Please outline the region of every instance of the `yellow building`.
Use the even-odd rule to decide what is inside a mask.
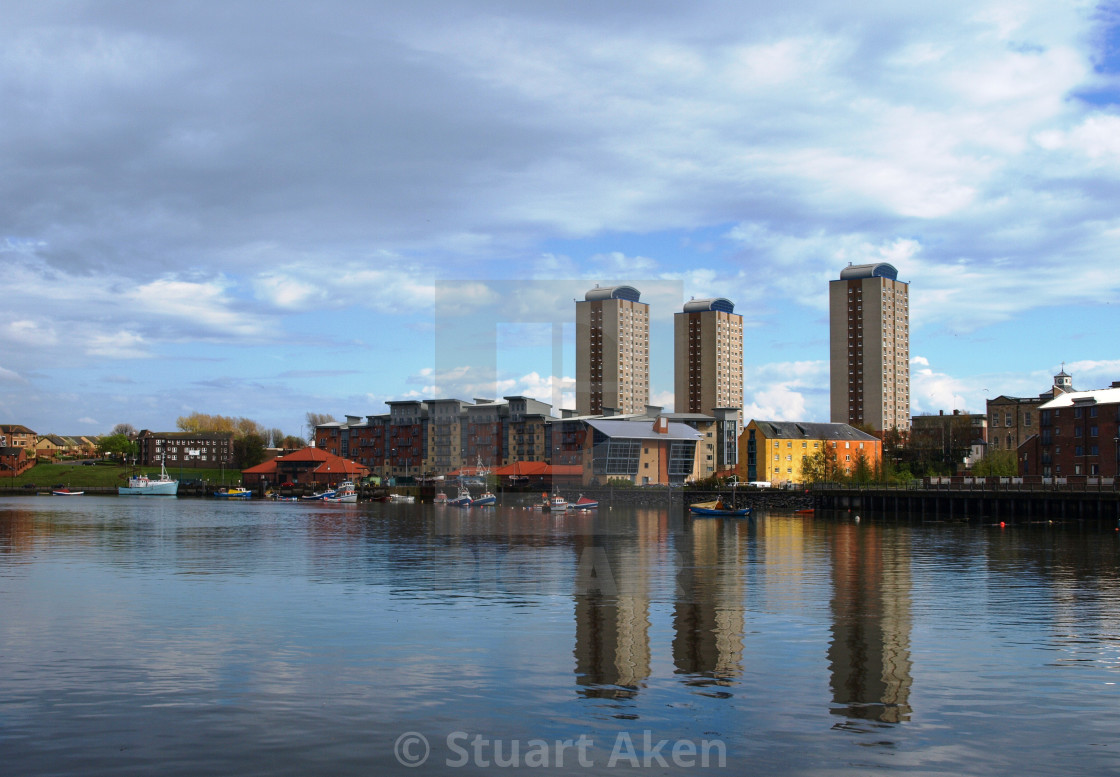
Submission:
[[[877,469],[881,461],[881,440],[847,424],[829,423],[762,421],[751,420],[739,438],[740,451],[738,473],[741,480],[747,482],[768,482],[774,486],[804,482],[803,461],[823,448],[831,453],[841,470],[851,474],[861,453],[871,469]]]

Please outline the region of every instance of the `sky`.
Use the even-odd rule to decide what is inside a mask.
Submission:
[[[889,261],[910,285],[912,413],[982,409],[988,397],[1038,395],[1064,365],[1078,389],[1102,388],[1119,379],[1120,203],[1120,2],[947,0],[933,2],[604,2],[502,0],[382,2],[0,2],[0,423],[21,423],[42,434],[104,434],[120,423],[167,432],[191,412],[249,418],[287,434],[302,434],[307,412],[366,416],[401,398],[528,396],[573,407],[575,301],[594,285],[633,284],[651,306],[651,402],[672,409],[672,318],[691,297],[726,296],[743,316],[746,419],[828,421],[828,285],[848,263]]]

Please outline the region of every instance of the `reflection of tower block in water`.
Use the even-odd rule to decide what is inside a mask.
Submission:
[[[673,614],[674,636],[672,648],[674,664],[678,672],[696,676],[689,683],[699,685],[725,685],[742,673],[745,614],[742,603],[743,577],[740,549],[742,523],[724,524],[718,521],[694,522],[690,536],[693,544],[682,546],[677,577],[678,595]]]
[[[894,723],[908,720],[910,715],[909,695],[912,682],[912,665],[909,646],[911,632],[909,546],[904,544],[897,550],[882,546],[879,532],[839,526],[834,536],[833,569],[834,596],[832,603],[833,617],[832,638],[828,651],[833,704],[832,713],[855,719]]]

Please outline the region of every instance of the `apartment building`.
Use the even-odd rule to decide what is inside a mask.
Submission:
[[[689,300],[680,313],[674,314],[674,399],[676,412],[714,415],[715,408],[741,408],[743,401],[743,316],[734,313],[734,304],[726,298]]]
[[[910,422],[909,313],[909,284],[897,280],[897,269],[886,263],[848,265],[840,274],[840,280],[830,281],[830,417],[832,422],[869,426],[879,431],[890,429],[908,430]]]
[[[597,415],[609,410],[624,414],[641,412],[649,400],[649,305],[640,302],[640,292],[632,286],[623,285],[607,288],[596,287],[585,294],[585,300],[576,302],[576,411],[578,415]]]

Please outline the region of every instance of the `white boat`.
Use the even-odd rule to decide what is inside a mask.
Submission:
[[[567,510],[569,505],[566,499],[559,495],[554,495],[549,499],[548,508],[551,512],[563,512]]]
[[[458,493],[456,497],[449,499],[446,504],[458,507],[470,507],[474,500],[469,490],[464,482],[460,480],[458,488]]]
[[[324,501],[335,503],[357,503],[358,495],[354,483],[349,481],[344,481],[338,485],[334,494],[335,495],[324,497]]]
[[[388,501],[396,503],[414,503],[416,498],[412,495],[391,493]]]
[[[61,488],[52,490],[52,495],[61,496],[73,496],[82,495],[85,493],[82,491],[72,491],[65,487]]]
[[[472,506],[489,506],[496,505],[496,497],[491,491],[485,491],[477,498],[472,501]]]
[[[161,460],[161,476],[157,479],[152,479],[143,474],[130,477],[127,486],[118,487],[118,495],[153,495],[176,496],[179,482],[169,477]]]

